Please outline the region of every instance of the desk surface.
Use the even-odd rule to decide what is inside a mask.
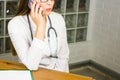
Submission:
[[[38,70],[34,71],[32,71],[34,79],[35,80],[95,80],[93,78],[85,76],[73,74],[72,73],[68,73],[57,71],[44,68],[39,68]],[[16,69],[20,70],[23,69],[21,70],[28,69],[21,63],[15,62],[7,60],[0,60],[0,69],[10,69],[14,70],[12,69],[16,70]]]

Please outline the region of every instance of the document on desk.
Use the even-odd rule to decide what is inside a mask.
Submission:
[[[29,70],[0,70],[0,80],[33,80],[32,72]]]

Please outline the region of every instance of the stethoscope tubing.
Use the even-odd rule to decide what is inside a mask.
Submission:
[[[51,20],[49,16],[48,17],[50,25],[50,26],[47,33],[48,38],[48,42],[50,50],[50,57],[57,58],[56,53],[57,55],[58,45],[58,36],[56,31],[55,28],[53,28]],[[52,53],[52,51],[50,43],[50,30],[53,30],[55,34],[56,38],[56,48],[54,53]]]

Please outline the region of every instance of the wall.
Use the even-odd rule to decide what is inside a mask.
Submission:
[[[120,0],[97,0],[96,3],[96,7],[95,16],[92,35],[93,47],[93,51],[95,52],[91,53],[92,58],[91,59],[111,69],[115,71],[120,73],[120,63],[119,59],[120,55],[120,35],[119,37],[120,33],[120,8],[119,3],[120,5]]]
[[[94,19],[95,15],[94,17],[95,13],[95,1],[97,0],[90,0],[89,16],[88,24],[87,33],[87,41],[79,42],[80,43],[69,44],[70,52],[70,63],[75,63],[85,61],[91,59],[92,55],[91,55],[93,51],[92,42],[92,38],[93,24]]]
[[[90,59],[89,56],[90,54],[89,53],[90,49],[89,48],[91,44],[89,43],[91,42],[78,42],[80,43],[69,44],[70,54],[70,61],[71,65],[73,63],[75,63],[88,60]]]

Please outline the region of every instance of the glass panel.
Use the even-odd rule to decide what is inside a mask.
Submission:
[[[78,29],[77,32],[76,38],[76,42],[85,41],[86,39],[86,33],[87,33],[86,29]]]
[[[62,13],[63,12],[65,12],[65,0],[56,0],[55,3],[54,7],[54,11]]]
[[[56,0],[55,3],[54,7],[54,11],[59,12],[60,12],[61,0]]]
[[[66,8],[66,12],[73,12],[77,11],[77,0],[67,0],[67,2],[66,6],[67,4]]]
[[[62,16],[64,19],[65,21],[65,15],[62,14]]]
[[[4,2],[2,1],[0,1],[0,18],[3,18],[4,16]]]
[[[79,0],[79,11],[88,11],[89,9],[89,0]]]
[[[58,12],[62,12],[60,10],[61,4],[61,0],[56,0],[55,3],[54,7],[54,11]]]
[[[3,36],[4,34],[4,20],[0,20],[0,36]]]
[[[4,45],[3,46],[4,41],[3,43],[3,38],[0,38],[0,54],[3,53],[3,49]]]
[[[67,30],[67,39],[68,43],[73,43],[75,38],[74,39],[75,35],[75,30]]]
[[[67,28],[74,28],[76,25],[76,15],[66,15],[65,18],[65,20]]]
[[[15,15],[16,7],[17,9],[16,5],[17,7],[17,2],[15,1],[7,1],[6,8],[6,16],[14,16]]]
[[[5,40],[5,53],[10,52],[10,38],[8,36]]]
[[[87,26],[88,22],[88,14],[79,14],[78,17],[78,25],[76,26],[80,27]]]
[[[10,20],[11,19],[7,20],[6,21],[6,30],[5,35],[8,35],[8,23]]]

